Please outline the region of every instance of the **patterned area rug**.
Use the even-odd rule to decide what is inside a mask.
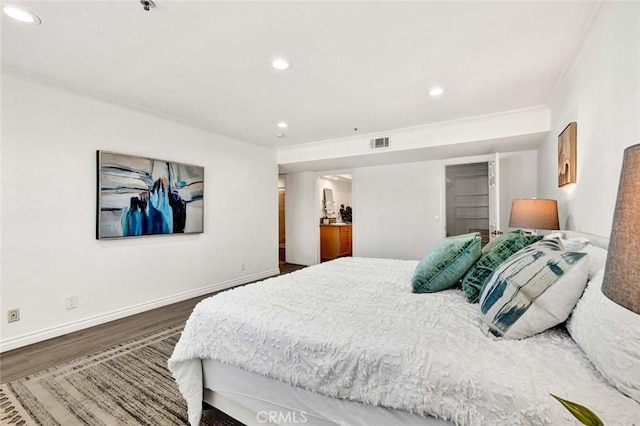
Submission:
[[[0,386],[0,425],[10,425],[183,425],[187,424],[187,407],[166,365],[184,326],[179,325],[129,341],[101,352],[78,359],[5,384]],[[214,409],[204,410],[201,425],[216,426],[241,426],[243,424]]]

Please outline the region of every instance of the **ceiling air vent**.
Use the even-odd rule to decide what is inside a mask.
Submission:
[[[370,144],[371,148],[375,149],[387,147],[389,146],[389,140],[388,136],[383,138],[379,138],[373,139],[372,138]]]

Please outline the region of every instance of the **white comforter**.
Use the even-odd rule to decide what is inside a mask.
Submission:
[[[168,364],[189,406],[189,419],[192,424],[198,424],[201,412],[202,384],[200,359],[211,358],[326,395],[443,418],[463,425],[570,424],[575,420],[549,393],[589,406],[608,425],[637,423],[640,419],[640,405],[608,385],[565,331],[556,329],[520,341],[496,340],[484,335],[478,305],[467,303],[459,289],[429,295],[411,294],[410,279],[417,262],[381,259],[343,258],[280,277],[225,292],[198,303],[190,318]]]

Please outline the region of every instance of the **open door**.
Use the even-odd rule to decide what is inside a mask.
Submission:
[[[500,220],[500,202],[499,179],[499,153],[495,153],[495,158],[488,162],[488,173],[489,195],[489,236],[490,240],[501,234],[502,234]]]
[[[480,232],[483,246],[491,239],[500,234],[500,217],[499,164],[499,154],[489,155],[446,160],[444,166],[444,188],[445,198],[443,208],[445,237],[453,236],[473,232]]]

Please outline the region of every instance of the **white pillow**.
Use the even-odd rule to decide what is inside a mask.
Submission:
[[[579,250],[581,252],[587,253],[589,256],[589,279],[592,280],[597,272],[604,270],[606,263],[608,251],[600,247],[590,244]]]
[[[509,339],[520,339],[534,335],[565,321],[575,306],[583,291],[588,279],[588,255],[584,253],[563,251],[559,240],[541,240],[517,252],[500,265],[482,289],[480,299],[480,307],[483,314],[483,320],[492,334]]]
[[[553,232],[543,236],[543,239],[558,239],[562,240],[565,239],[565,232],[561,231],[556,231],[554,232]]]
[[[640,402],[640,315],[633,312],[617,304],[606,297],[601,290],[604,275],[604,271],[600,270],[589,284],[567,323],[567,329],[574,340],[585,353],[590,360],[609,382],[624,394]]]
[[[548,234],[543,237],[545,239],[559,239],[566,251],[579,251],[589,254],[589,279],[591,280],[596,273],[605,267],[607,255],[607,250],[593,244],[588,238],[582,237],[572,237],[566,238],[566,233],[562,231],[558,231]]]
[[[570,251],[581,251],[586,247],[592,244],[590,240],[586,238],[582,237],[572,237],[567,239],[561,240],[565,250]]]
[[[588,238],[582,237],[572,237],[566,238],[566,233],[562,231],[558,231],[551,233],[544,236],[543,239],[559,239],[561,242],[565,250],[570,251],[580,251],[592,243]]]

